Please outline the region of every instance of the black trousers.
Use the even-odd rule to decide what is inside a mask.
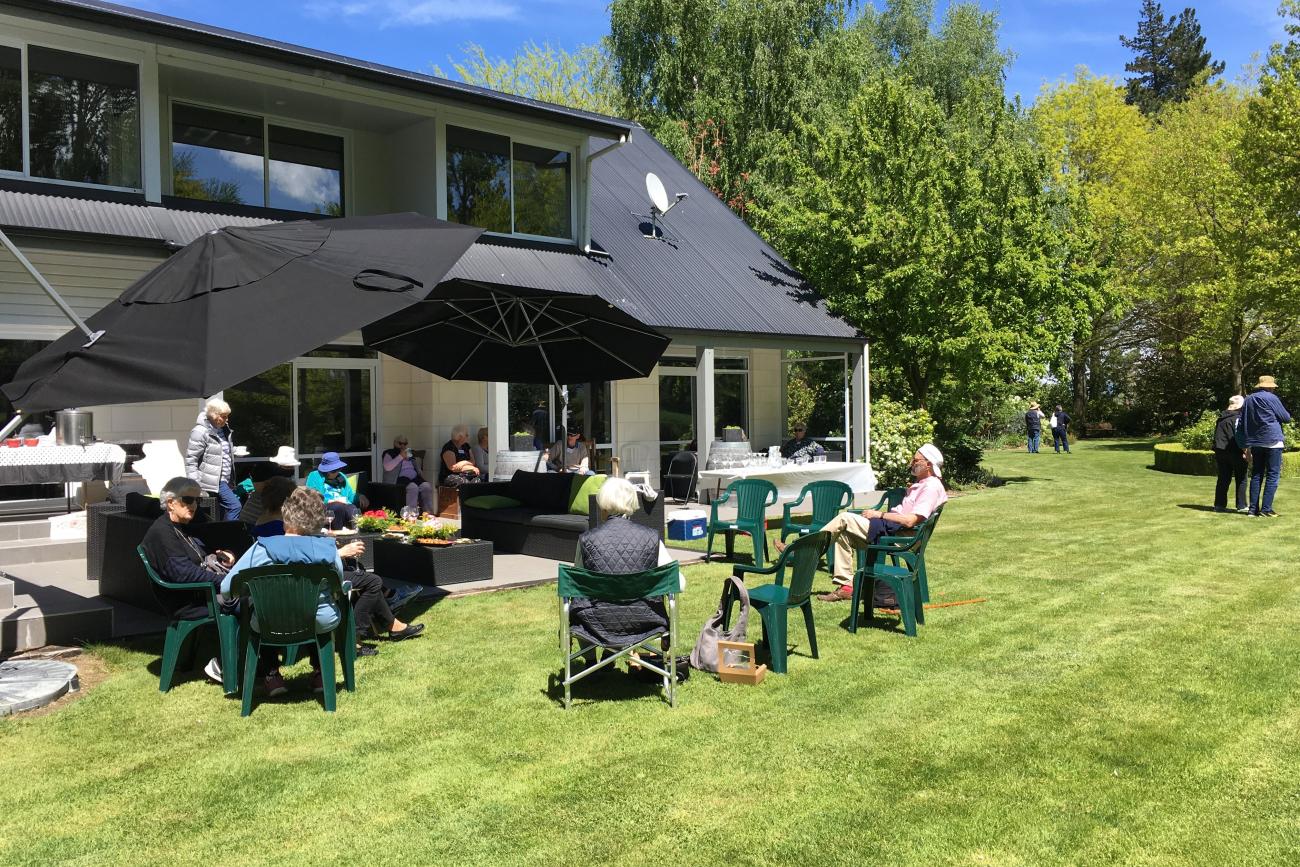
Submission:
[[[359,595],[354,605],[358,632],[362,634],[373,633],[378,622],[380,631],[385,632],[389,631],[394,623],[395,617],[387,602],[382,579],[373,573],[353,570],[345,575]]]
[[[1214,449],[1217,470],[1217,478],[1214,502],[1215,508],[1223,509],[1227,507],[1227,496],[1230,483],[1235,482],[1235,508],[1239,510],[1247,508],[1247,492],[1245,482],[1248,466],[1240,448]]]

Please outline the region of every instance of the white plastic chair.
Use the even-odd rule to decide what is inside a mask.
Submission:
[[[650,449],[641,443],[628,443],[621,446],[619,450],[619,465],[624,478],[632,484],[643,484],[650,485]]]

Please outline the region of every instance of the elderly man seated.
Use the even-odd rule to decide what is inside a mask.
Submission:
[[[201,491],[199,484],[188,477],[175,477],[164,484],[159,496],[164,511],[146,532],[141,544],[152,567],[163,580],[175,583],[194,584],[197,588],[204,584],[219,585],[236,559],[231,552],[219,550],[208,553],[205,545],[194,533],[194,526],[203,524],[205,519],[196,513]],[[208,616],[207,604],[203,594],[159,589],[157,593],[160,602],[175,620],[198,619]],[[222,683],[219,661],[213,657],[205,669],[205,674],[216,683]],[[278,666],[278,655],[274,649],[269,649],[262,654],[262,665],[270,670]]]
[[[792,438],[781,446],[781,457],[792,460],[807,459],[826,453],[824,448],[812,438],[807,436],[806,424],[799,422],[791,427]]]
[[[586,443],[582,441],[582,429],[576,426],[570,428],[562,441],[558,441],[552,445],[547,454],[547,466],[550,471],[555,472],[588,475],[594,474],[590,467],[590,453]]]
[[[902,503],[887,512],[867,510],[860,514],[845,511],[821,528],[831,534],[834,546],[833,582],[840,585],[835,591],[817,597],[823,601],[851,600],[853,576],[856,570],[856,550],[865,548],[882,536],[906,533],[924,521],[948,499],[941,478],[943,455],[936,446],[927,442],[914,455],[909,469],[916,480],[908,489]],[[876,607],[897,607],[889,588],[877,587]],[[785,546],[777,542],[778,551]]]

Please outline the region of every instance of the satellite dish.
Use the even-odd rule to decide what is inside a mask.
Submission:
[[[667,192],[660,178],[655,173],[651,172],[646,174],[646,189],[651,202],[660,214],[666,213],[670,207]]]

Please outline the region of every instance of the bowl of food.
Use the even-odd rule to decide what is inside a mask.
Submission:
[[[4,444],[6,447],[15,448],[22,446],[22,439],[18,438],[8,438],[4,440]]]
[[[24,445],[29,447],[33,447],[38,446],[40,442],[38,438],[29,437],[24,439]]]

